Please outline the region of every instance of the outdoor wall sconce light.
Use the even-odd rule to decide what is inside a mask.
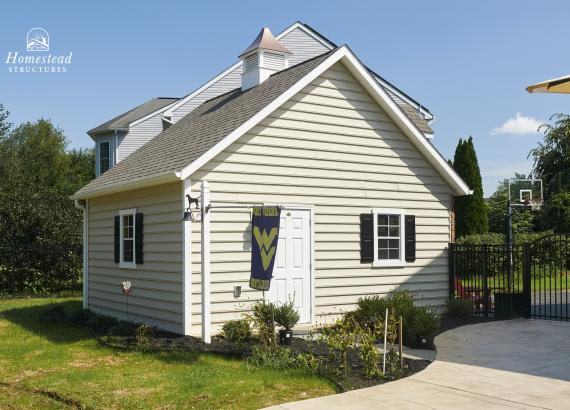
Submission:
[[[200,197],[193,198],[188,194],[185,196],[188,200],[188,206],[184,212],[183,221],[191,221],[196,222],[201,221],[202,215],[202,210],[200,204]],[[191,207],[194,203],[194,208]]]

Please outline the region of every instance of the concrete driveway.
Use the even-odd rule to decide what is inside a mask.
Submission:
[[[435,338],[438,351],[436,361],[422,371],[410,377],[387,384],[330,396],[273,406],[272,409],[457,409],[570,409],[570,323],[522,319],[518,320],[500,321],[461,327],[447,332]]]

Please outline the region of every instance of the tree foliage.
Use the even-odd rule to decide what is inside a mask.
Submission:
[[[453,163],[453,167],[473,191],[473,195],[456,197],[455,200],[456,234],[458,238],[465,235],[485,233],[488,229],[487,209],[484,200],[483,195],[482,180],[472,137],[466,140],[460,139],[455,152]]]
[[[570,192],[566,191],[567,192],[560,192],[553,194],[545,204],[540,217],[540,224],[543,229],[549,229],[559,233],[570,233]]]
[[[67,141],[62,130],[56,127],[48,120],[41,119],[33,123],[27,122],[0,137],[0,156],[3,160],[0,164],[0,245],[12,244],[41,245],[69,245],[81,243],[81,215],[69,198],[72,193],[94,177],[94,156],[91,150],[82,150],[66,151]]]
[[[565,191],[570,191],[570,115],[564,114],[555,114],[550,118],[555,122],[552,124],[546,124],[540,127],[544,132],[543,142],[539,143],[538,146],[530,151],[529,156],[534,159],[533,176],[536,178],[542,178],[544,185],[546,200],[552,195],[558,192]]]

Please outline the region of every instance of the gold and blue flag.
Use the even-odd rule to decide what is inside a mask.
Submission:
[[[265,207],[254,207],[252,214],[252,246],[250,288],[265,291],[269,290],[276,255],[279,232],[280,218],[281,208],[276,206],[267,206]]]

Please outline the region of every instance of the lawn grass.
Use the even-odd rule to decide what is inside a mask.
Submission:
[[[297,400],[334,393],[335,389],[329,381],[297,370],[252,369],[243,361],[190,352],[154,353],[116,351],[99,345],[89,329],[62,324],[47,323],[37,320],[41,313],[61,303],[67,312],[81,308],[80,301],[75,298],[65,299],[16,299],[0,300],[0,408],[40,408],[45,409],[83,406],[89,408],[194,408],[198,409],[223,408],[258,408],[282,402]]]
[[[558,275],[546,275],[540,278],[532,278],[531,287],[531,291],[548,290],[561,290],[570,289],[570,278],[565,274],[560,274]],[[505,275],[493,277],[488,277],[487,285],[489,289],[493,289],[495,292],[499,289],[505,289],[509,286]],[[464,287],[469,288],[483,289],[484,284],[481,277],[475,278],[461,278],[461,282]],[[513,286],[509,288],[522,292],[523,288],[523,283],[522,274],[515,275]]]

